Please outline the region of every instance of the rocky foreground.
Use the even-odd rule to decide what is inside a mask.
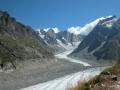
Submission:
[[[79,64],[66,61],[58,60],[60,61],[54,62],[41,64],[38,62],[34,63],[33,61],[33,63],[29,62],[25,62],[27,63],[26,65],[28,66],[21,68],[21,69],[10,72],[0,72],[0,90],[16,90],[27,87],[33,85],[47,81],[52,80],[56,78],[58,78],[68,74],[74,73],[85,69],[89,67],[83,67],[83,65]]]

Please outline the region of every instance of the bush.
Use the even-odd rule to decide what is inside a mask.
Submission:
[[[101,74],[107,75],[115,73],[114,72],[114,66],[109,68],[108,68],[104,70]]]
[[[117,64],[120,64],[120,57],[119,57],[115,60],[117,60]]]

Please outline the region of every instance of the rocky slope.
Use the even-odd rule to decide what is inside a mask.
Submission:
[[[31,27],[24,25],[21,23],[15,20],[16,19],[12,17],[6,12],[0,11],[0,67],[3,68],[16,68],[17,64],[21,61],[33,59],[39,58],[40,60],[44,62],[44,59],[52,58],[54,57],[51,51],[51,50],[38,35]]]
[[[81,43],[75,51],[70,54],[74,57],[80,58],[95,59],[99,60],[101,59],[112,60],[119,56],[120,56],[120,44],[119,46],[120,42],[120,19],[116,18],[118,17],[112,16],[108,16],[110,17],[103,18],[99,20],[99,21],[93,29],[88,35]]]
[[[78,26],[74,27],[69,27],[67,30],[63,31],[62,31],[57,28],[49,28],[39,29],[35,30],[39,33],[39,36],[44,40],[46,44],[53,48],[55,51],[55,52],[64,51],[70,49],[70,48],[75,46],[75,45],[79,43],[93,30],[100,21],[105,19],[107,17],[103,18],[105,17],[100,17],[102,18],[99,18],[89,23],[82,27]],[[112,16],[108,16],[108,18],[110,17]]]

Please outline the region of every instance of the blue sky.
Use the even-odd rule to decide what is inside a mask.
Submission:
[[[42,28],[57,27],[63,30],[67,29],[68,27],[77,26],[82,26],[99,17],[111,15],[115,15],[119,17],[120,17],[120,0],[0,0],[0,10],[5,10],[7,11],[19,21],[25,24],[27,24],[33,27],[34,28]]]

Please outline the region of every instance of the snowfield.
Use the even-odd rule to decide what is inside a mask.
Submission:
[[[69,50],[65,52],[55,55],[56,57],[57,58],[64,59],[71,62],[83,64],[81,65],[85,66],[91,66],[91,65],[85,62],[78,60],[73,59],[67,56],[68,55],[75,49],[71,49],[73,50]]]
[[[101,72],[102,72],[104,68],[100,67],[95,67],[97,68],[92,68],[79,72],[68,75],[57,79],[42,83],[35,85],[22,89],[20,90],[66,90],[71,87],[76,85],[79,81],[88,80],[96,75],[97,75]]]

